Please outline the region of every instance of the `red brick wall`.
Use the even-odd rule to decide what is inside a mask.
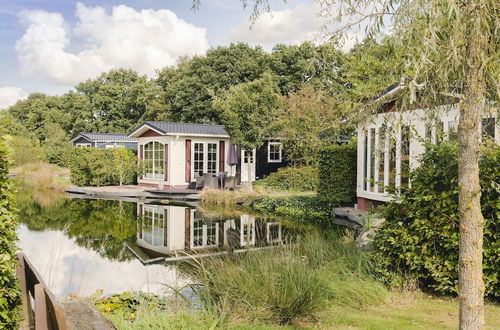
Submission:
[[[375,208],[381,205],[387,204],[384,202],[378,201],[360,197],[358,197],[357,200],[358,208],[362,210],[366,210],[366,211],[373,207]]]

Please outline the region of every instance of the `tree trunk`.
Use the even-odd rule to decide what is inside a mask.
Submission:
[[[460,224],[459,261],[459,296],[460,306],[459,329],[480,329],[484,327],[484,286],[482,274],[483,233],[484,221],[481,211],[480,199],[481,193],[479,181],[479,161],[480,133],[479,128],[485,104],[486,87],[483,57],[483,52],[487,45],[487,41],[481,32],[480,20],[482,8],[480,2],[469,0],[467,7],[469,21],[467,25],[467,46],[468,62],[466,66],[466,74],[464,98],[460,106],[459,132],[459,153],[458,157],[459,173],[459,202]]]

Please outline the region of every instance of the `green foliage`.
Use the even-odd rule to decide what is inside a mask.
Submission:
[[[29,137],[21,136],[12,136],[6,139],[8,144],[12,151],[11,156],[13,166],[22,166],[31,163],[39,162],[43,151],[38,140],[30,139]]]
[[[280,191],[296,191],[300,192],[307,191],[316,191],[318,184],[317,168],[312,166],[299,166],[295,167],[280,168],[277,172],[271,174],[265,178],[255,182],[254,185],[266,188],[266,189]]]
[[[234,143],[245,149],[249,150],[260,147],[264,141],[272,136],[272,132],[271,128],[275,111],[282,106],[281,96],[277,92],[276,85],[271,74],[265,73],[262,78],[257,80],[232,87],[214,101],[214,106],[222,112],[223,122]]]
[[[4,142],[0,140],[0,328],[15,328],[19,319],[18,306],[20,302],[19,289],[15,275],[15,271],[17,264],[16,252],[17,248],[16,246],[17,236],[16,232],[17,222],[13,200],[13,193],[9,177],[9,165],[8,154]]]
[[[349,113],[343,104],[344,100],[338,96],[331,96],[329,91],[325,91],[316,89],[309,84],[293,94],[285,98],[284,107],[278,111],[277,120],[279,128],[278,137],[279,135],[286,151],[287,157],[296,164],[300,164],[309,165],[317,163],[317,155],[322,146],[327,143],[338,142],[341,135],[348,135],[352,134],[354,127],[348,123],[348,119]]]
[[[52,164],[56,164],[62,167],[67,167],[72,147],[68,136],[65,132],[59,125],[54,123],[49,123],[51,124],[47,124],[47,129],[51,132],[47,139],[42,143],[43,155],[43,160]]]
[[[316,196],[258,196],[248,200],[243,203],[243,206],[251,212],[266,216],[282,218],[298,223],[305,224],[327,225],[330,218],[330,211],[324,204],[320,202]]]
[[[428,151],[423,155],[420,167],[411,174],[411,188],[401,194],[399,199],[388,204],[384,212],[386,219],[374,238],[374,245],[376,249],[376,257],[379,262],[379,271],[390,280],[399,272],[415,277],[425,289],[438,293],[455,295],[458,291],[459,220],[458,203],[458,180],[457,147],[451,142],[446,142],[438,146],[428,146]],[[480,163],[481,207],[485,221],[483,259],[484,280],[486,288],[486,296],[497,301],[500,297],[500,241],[499,237],[500,227],[500,184],[500,147],[493,145],[484,149]]]
[[[367,255],[359,251],[352,240],[334,232],[322,233],[313,231],[307,232],[294,244],[270,250],[228,256],[224,259],[220,258],[203,259],[199,261],[192,261],[190,272],[203,284],[203,290],[199,290],[206,307],[215,307],[233,318],[254,321],[263,321],[281,324],[289,324],[298,319],[312,316],[322,311],[326,303],[357,307],[382,303],[387,293],[383,286],[368,275],[373,267]]]
[[[357,157],[357,151],[355,142],[343,145],[334,145],[324,147],[319,153],[319,160],[318,171],[319,175],[318,196],[319,200],[329,206],[337,206],[346,204],[351,205],[355,202],[356,194]]]
[[[110,149],[82,148],[73,148],[70,155],[69,166],[71,173],[71,182],[76,185],[81,186],[100,186],[111,185],[132,184],[136,182],[138,176],[141,172],[141,168],[138,163],[134,151],[122,148]]]

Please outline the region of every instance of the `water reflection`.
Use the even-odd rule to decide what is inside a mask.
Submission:
[[[246,248],[271,246],[283,243],[283,228],[280,222],[272,222],[246,214],[229,215],[208,218],[199,210],[192,207],[179,205],[159,205],[138,203],[137,210],[139,217],[136,243],[126,245],[143,263],[160,262],[160,261],[171,262],[183,260],[189,257],[205,256],[218,251],[235,250]]]
[[[233,252],[237,253],[282,244],[293,231],[278,222],[258,218],[245,214],[209,214],[189,205],[160,205],[119,201],[75,199],[40,195],[21,188],[18,194],[18,206],[21,225],[19,229],[19,247],[28,257],[57,296],[64,296],[68,294],[89,295],[102,288],[105,295],[130,290],[139,290],[160,294],[168,287],[180,287],[189,283],[190,279],[171,263],[186,259]]]

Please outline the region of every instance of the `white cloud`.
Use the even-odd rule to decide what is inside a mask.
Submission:
[[[172,11],[164,9],[158,10],[145,9],[139,11],[124,5],[114,6],[111,13],[107,13],[103,7],[88,7],[79,2],[76,7],[77,24],[70,25],[61,14],[39,10],[23,11],[19,13],[22,23],[27,27],[24,35],[17,42],[16,47],[23,74],[33,74],[48,78],[63,84],[74,84],[114,68],[131,68],[143,74],[153,75],[156,69],[175,64],[179,56],[188,56],[205,53],[209,46],[206,37],[206,30],[195,26],[177,17]],[[67,49],[76,45],[81,47],[82,51],[72,52]]]
[[[231,29],[230,33],[226,37],[226,41],[233,42],[242,41],[254,45],[260,44],[267,49],[271,49],[276,43],[291,44],[297,44],[307,41],[312,41],[316,43],[322,43],[327,33],[321,30],[325,27],[325,20],[329,21],[326,31],[334,31],[347,23],[345,22],[332,22],[331,17],[326,18],[320,15],[321,9],[317,3],[310,4],[301,4],[296,6],[292,9],[288,9],[262,14],[252,26],[248,20]],[[348,32],[343,49],[346,50],[350,49],[363,34],[361,28],[356,28]]]
[[[0,87],[0,109],[8,108],[9,107],[13,105],[18,101],[24,99],[28,96],[28,93],[22,89],[17,87],[12,87],[6,86],[8,87]]]

